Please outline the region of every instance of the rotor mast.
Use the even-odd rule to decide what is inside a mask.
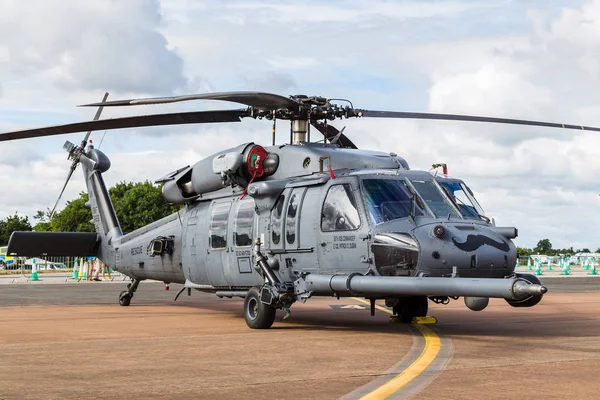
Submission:
[[[306,119],[301,119],[297,120],[291,120],[292,130],[292,144],[297,145],[301,143],[307,141],[309,121]]]

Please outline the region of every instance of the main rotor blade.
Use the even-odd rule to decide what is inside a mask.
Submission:
[[[338,138],[337,142],[342,148],[346,148],[357,149],[357,147],[347,136],[341,133],[341,135],[339,130],[333,126],[329,124],[326,125],[322,122],[312,122],[312,124],[318,131],[322,133],[327,140],[331,140],[339,134],[340,134],[339,138]]]
[[[241,118],[250,116],[250,112],[246,109],[239,110],[199,111],[193,112],[161,114],[127,117],[76,123],[31,129],[0,134],[0,141],[14,140],[28,138],[65,134],[78,132],[104,130],[164,125],[229,122],[240,122]]]
[[[560,128],[600,132],[600,128],[595,127],[547,122],[515,119],[488,117],[450,114],[425,113],[415,112],[380,111],[374,110],[356,110],[364,117],[387,118],[417,119],[438,120],[444,120],[467,121],[510,124]]]
[[[93,121],[95,121],[99,120],[99,119],[104,107],[104,105],[100,105],[93,119]],[[88,131],[86,135],[82,141],[82,147],[84,147],[87,143],[92,131]],[[108,91],[107,93],[106,91],[101,104],[105,102],[109,94]]]
[[[80,105],[85,107],[92,106],[125,106],[146,105],[170,103],[194,100],[215,100],[235,102],[253,107],[262,109],[273,110],[281,108],[298,106],[299,103],[291,99],[275,94],[260,92],[220,92],[216,93],[196,94],[170,97],[164,97],[133,99],[113,101],[103,103],[95,103]]]
[[[76,169],[77,163],[74,162],[71,166],[70,170],[67,176],[66,180],[58,197],[51,211],[49,219],[51,220],[53,215],[62,196],[73,173]]]

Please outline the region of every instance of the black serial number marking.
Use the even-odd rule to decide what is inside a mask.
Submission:
[[[356,240],[356,236],[354,235],[337,235],[333,237],[334,242],[341,242],[350,241],[354,241]]]
[[[131,255],[137,255],[142,254],[142,246],[138,246],[131,249]]]
[[[356,243],[349,242],[347,243],[334,243],[333,245],[333,249],[353,249],[357,248],[357,247]]]
[[[334,242],[332,246],[332,250],[344,250],[353,249],[357,248],[356,239],[356,235],[337,235],[332,237]]]

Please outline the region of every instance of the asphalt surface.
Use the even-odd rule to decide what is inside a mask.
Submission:
[[[44,284],[43,280],[39,283],[13,284],[0,285],[0,307],[7,306],[40,304],[49,305],[95,305],[118,304],[118,298],[121,291],[126,290],[128,281],[98,282],[62,283]],[[172,303],[175,296],[181,285],[171,284],[170,290],[166,292],[164,283],[141,282],[132,302],[145,305],[149,304],[162,305]],[[195,290],[189,298],[186,292],[181,294],[176,303],[197,303],[199,299],[207,298],[214,299],[215,295],[210,295]],[[56,279],[54,278],[41,278],[46,279]]]
[[[143,398],[272,399],[297,398],[324,399],[339,398],[385,375],[387,371],[414,350],[414,330],[405,325],[388,324],[388,314],[378,311],[374,317],[355,307],[339,308],[360,304],[350,299],[312,299],[305,304],[294,305],[291,317],[285,321],[278,317],[272,329],[264,331],[249,330],[243,320],[241,299],[223,299],[195,291],[188,297],[186,291],[173,303],[179,285],[172,284],[167,292],[163,283],[141,282],[130,307],[118,307],[118,295],[127,281],[56,283],[59,278],[42,277],[42,281],[16,284],[0,284],[0,399],[100,399]],[[460,299],[445,306],[430,304],[430,314],[438,318],[438,324],[430,326],[443,340],[442,350],[449,358],[439,376],[419,376],[424,382],[411,399],[503,399],[514,396],[550,399],[598,399],[600,381],[596,377],[600,365],[600,280],[596,277],[541,277],[549,292],[537,307],[516,309],[501,300],[492,300],[485,311],[471,312]]]
[[[548,289],[549,293],[588,292],[600,291],[600,276],[580,277],[542,277],[539,278]]]
[[[308,399],[327,399],[338,398],[378,377],[404,357],[413,344],[413,332],[409,326],[389,324],[387,315],[380,313],[372,318],[362,310],[334,310],[330,305],[357,305],[353,300],[319,299],[295,306],[290,319],[282,321],[279,314],[272,329],[259,331],[248,329],[243,318],[242,299],[223,299],[195,291],[189,297],[184,292],[174,304],[173,299],[180,285],[172,285],[168,292],[162,283],[141,283],[130,307],[119,307],[117,300],[119,292],[125,288],[126,282],[86,282],[66,284],[46,284],[39,282],[0,286],[0,399],[168,399],[275,399],[301,396]]]

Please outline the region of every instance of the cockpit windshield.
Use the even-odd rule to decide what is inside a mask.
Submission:
[[[412,194],[405,181],[397,179],[365,179],[362,181],[366,199],[367,210],[372,224],[374,225],[391,220],[409,217],[411,214],[411,207],[415,206],[413,216],[422,216],[427,214],[422,206],[421,201],[417,198],[412,202]]]
[[[482,208],[477,201],[468,187],[462,182],[457,180],[437,179],[437,181],[455,203],[464,218],[471,219],[487,219]]]
[[[444,194],[438,185],[431,179],[410,179],[410,182],[415,188],[418,193],[423,199],[428,208],[433,212],[436,217],[441,218],[451,216],[458,217],[458,213],[451,203],[448,197],[444,195]]]

